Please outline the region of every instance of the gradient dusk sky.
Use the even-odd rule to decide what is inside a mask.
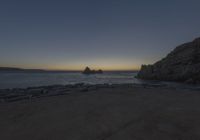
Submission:
[[[191,41],[195,38],[200,36],[200,0],[62,0],[0,0],[0,66],[30,68],[78,70],[82,69],[86,66],[108,70],[126,70],[139,69],[142,64],[146,64],[153,63],[163,57],[178,45],[186,42]]]

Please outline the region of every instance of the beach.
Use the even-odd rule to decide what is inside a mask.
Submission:
[[[200,140],[200,101],[200,97],[199,90],[185,89],[159,86],[137,85],[128,84],[120,85],[110,85],[106,84],[98,85],[91,85],[77,84],[75,85],[60,86],[60,85],[22,89],[0,90],[1,103],[0,104],[0,139],[5,140],[69,140],[162,140]]]
[[[1,0],[0,5],[0,103],[0,140],[200,140],[200,17],[200,0],[170,0],[164,1],[122,0],[9,0]]]

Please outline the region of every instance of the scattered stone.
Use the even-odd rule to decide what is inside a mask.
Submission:
[[[84,83],[78,83],[73,86],[77,87],[81,87],[84,86]]]
[[[26,99],[30,99],[29,96],[25,95],[23,96],[14,96],[16,97],[13,96],[12,98],[8,98],[7,97],[6,102],[12,102]]]
[[[88,92],[90,90],[88,88],[84,88],[79,91],[83,92]]]
[[[193,81],[195,80],[191,78],[187,80],[184,82],[187,84],[195,84],[197,82]]]

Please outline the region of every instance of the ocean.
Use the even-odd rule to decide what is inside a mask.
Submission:
[[[94,84],[102,84],[106,83],[111,84],[116,84],[133,83],[137,83],[139,82],[135,77],[137,73],[135,72],[105,72],[102,74],[85,75],[80,72],[46,72],[48,73],[41,72],[43,73],[35,72],[32,73],[28,72],[1,72],[0,75],[0,87],[1,89],[10,88],[24,88],[37,86],[58,85],[77,84],[77,83]]]
[[[190,87],[192,86],[188,85],[172,82],[150,81],[138,79],[134,77],[137,75],[137,72],[105,72],[102,74],[85,75],[80,72],[45,72],[40,73],[38,72],[1,72],[0,75],[0,89],[15,88],[23,88],[40,86],[57,85],[78,84],[76,83],[95,84],[145,84],[164,85],[162,84],[178,87],[178,86],[185,87]]]

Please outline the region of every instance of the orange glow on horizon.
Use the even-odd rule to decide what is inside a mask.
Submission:
[[[105,66],[98,66],[86,65],[84,66],[76,66],[70,67],[66,66],[60,67],[55,67],[51,66],[53,67],[44,68],[44,69],[49,70],[67,70],[65,71],[69,70],[70,72],[70,70],[74,71],[72,70],[76,71],[80,71],[84,70],[86,66],[91,67],[89,68],[94,69],[96,70],[101,69],[105,71],[128,71],[135,70],[139,70],[140,68],[139,66],[131,67],[125,66],[127,67],[123,66],[125,67],[115,66],[109,66],[111,67]]]
[[[138,65],[130,67],[132,66],[124,66],[116,65],[104,66],[98,65],[100,66],[92,65],[83,65],[85,66],[81,65],[82,66],[74,65],[69,66],[63,65],[65,66],[60,65],[44,66],[25,66],[15,65],[11,65],[9,66],[1,66],[4,67],[11,67],[16,68],[31,69],[35,69],[50,70],[71,71],[80,71],[84,70],[86,66],[90,67],[92,69],[99,70],[97,69],[102,69],[104,71],[130,71],[139,70],[140,68],[140,66]]]
[[[84,70],[86,66],[91,67],[89,68],[94,69],[96,70],[101,69],[104,71],[126,71],[139,70],[143,62],[139,60],[134,59],[136,60],[125,59],[121,58],[121,59],[102,58],[100,59],[96,59],[80,60],[74,61],[76,60],[71,61],[67,61],[61,60],[57,62],[51,63],[45,63],[41,64],[35,63],[29,63],[25,64],[25,63],[20,65],[18,64],[9,65],[8,67],[12,67],[30,69],[38,69],[49,70],[53,70],[72,71],[80,71]]]

